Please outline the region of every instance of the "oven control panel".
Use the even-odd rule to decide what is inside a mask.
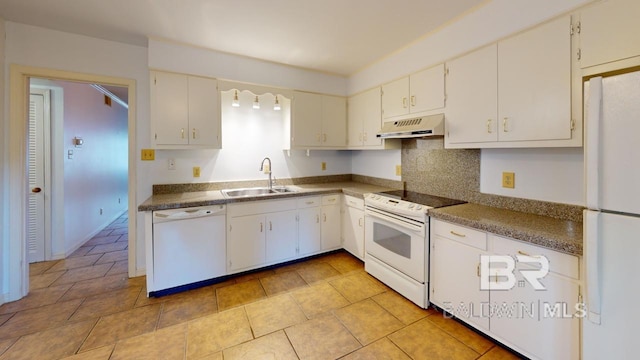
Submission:
[[[375,193],[370,193],[365,195],[365,205],[388,211],[390,212],[412,217],[416,216],[421,217],[425,217],[428,209],[431,207],[418,204]]]

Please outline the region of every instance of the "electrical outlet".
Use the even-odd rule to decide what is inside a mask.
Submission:
[[[176,166],[175,159],[171,158],[169,159],[168,160],[168,170],[175,170],[176,168]]]
[[[502,175],[502,187],[507,188],[515,188],[515,173],[513,172],[503,172]]]
[[[322,171],[326,171],[326,162],[321,162],[321,169]]]
[[[401,165],[396,165],[395,170],[396,177],[397,176],[401,176],[402,174]]]
[[[153,149],[142,149],[141,152],[141,160],[148,161],[153,161],[155,158],[155,150]]]
[[[193,177],[200,177],[200,167],[196,166],[194,167],[193,168]]]

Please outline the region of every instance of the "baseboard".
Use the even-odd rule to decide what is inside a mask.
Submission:
[[[121,216],[128,211],[125,209],[124,211],[116,213],[116,215],[109,220],[96,230],[88,235],[83,239],[79,241],[70,248],[66,250],[65,255],[61,258],[66,258],[82,246],[88,241],[92,239],[92,238],[103,230]]]
[[[142,268],[140,269],[136,269],[136,273],[135,273],[134,277],[145,276],[146,274],[146,268]]]

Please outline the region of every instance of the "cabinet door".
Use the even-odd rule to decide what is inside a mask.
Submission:
[[[292,126],[293,137],[292,142],[295,147],[312,146],[320,146],[322,138],[322,95],[300,92],[295,92],[293,101]]]
[[[344,208],[342,221],[343,229],[342,236],[344,249],[364,261],[364,211],[353,207],[345,206]]]
[[[265,225],[264,216],[260,215],[252,215],[248,216],[234,217],[229,220],[229,226],[227,240],[227,253],[228,265],[230,272],[256,267],[265,263]]]
[[[187,76],[178,74],[159,72],[152,72],[150,80],[151,115],[152,126],[154,134],[152,134],[155,144],[160,145],[177,145],[188,144],[188,133],[189,129],[188,120],[188,83]]]
[[[382,145],[382,139],[376,137],[376,134],[380,131],[382,123],[380,87],[377,87],[349,98],[348,115],[348,146],[352,147],[367,146],[373,147]]]
[[[382,114],[384,119],[406,114],[409,114],[409,100],[408,96],[409,90],[409,77],[405,77],[392,82],[382,85]]]
[[[496,314],[491,317],[490,329],[492,333],[514,345],[519,350],[541,359],[579,359],[579,317],[573,317],[576,311],[575,307],[579,300],[579,287],[577,283],[550,273],[540,280],[547,290],[536,290],[524,279],[519,270],[526,271],[527,267],[517,264],[515,273],[517,286],[509,290],[491,290],[491,309],[500,309],[500,316]]]
[[[297,210],[286,211],[269,214],[266,217],[266,261],[269,263],[278,262],[296,257],[297,243],[297,224],[296,220]]]
[[[339,203],[334,205],[323,205],[322,208],[321,231],[321,238],[322,250],[336,249],[341,247],[341,220],[340,207]]]
[[[219,105],[219,98],[217,88],[217,81],[213,79],[189,76],[188,79],[188,102],[189,124],[189,145],[201,145],[214,148],[221,148],[221,143],[220,135],[221,127],[221,117]]]
[[[305,208],[298,211],[298,255],[302,256],[318,252],[321,250],[321,226],[320,222],[321,212],[319,205],[318,207]]]
[[[355,148],[362,146],[364,142],[363,137],[364,133],[363,124],[366,105],[364,97],[364,93],[350,97],[348,100],[347,113],[347,146]]]
[[[480,250],[440,236],[434,236],[432,231],[430,258],[430,293],[429,300],[462,320],[485,330],[489,330],[489,316],[479,316],[487,313],[485,309],[489,299],[489,291],[480,290],[480,282],[479,271],[480,255],[484,253]]]
[[[570,16],[561,18],[537,27],[498,43],[498,95],[499,133],[498,137],[500,141],[558,140],[571,139],[571,36],[569,31],[571,23]]]
[[[632,57],[640,55],[640,42],[637,37],[640,32],[640,23],[637,18],[640,13],[640,2],[636,0],[610,0],[603,2],[599,2],[583,10],[581,14],[581,31],[580,35],[581,51],[581,67],[587,67]]]
[[[410,93],[409,100],[411,113],[415,113],[442,108],[445,106],[445,92],[444,63],[433,67],[410,75]]]
[[[347,138],[347,119],[346,98],[342,97],[322,95],[322,146],[333,147],[342,147],[346,146]]]
[[[498,94],[497,83],[497,45],[493,44],[447,63],[448,73],[446,77],[447,87],[446,130],[447,143],[454,144],[485,142],[494,142],[498,140],[497,129],[497,98]]]

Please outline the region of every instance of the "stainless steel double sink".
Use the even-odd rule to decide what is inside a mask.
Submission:
[[[245,188],[239,189],[230,189],[220,190],[225,198],[230,198],[255,197],[288,193],[293,193],[297,191],[289,187],[281,186],[277,186],[272,188],[264,187]]]

